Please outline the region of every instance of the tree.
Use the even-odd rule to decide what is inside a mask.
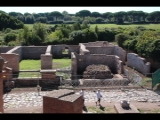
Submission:
[[[97,24],[95,27],[95,33],[98,34],[99,30]]]
[[[24,24],[19,20],[12,16],[7,15],[9,14],[1,13],[0,16],[0,30],[8,28],[14,29],[18,29],[23,28]]]
[[[58,18],[63,17],[63,16],[60,12],[56,11],[54,11],[50,13],[50,16],[54,17],[53,18],[53,22],[54,20],[54,18],[56,22]]]
[[[45,41],[47,34],[46,26],[44,24],[40,23],[35,23],[33,26],[33,33],[40,37],[42,41]]]
[[[90,27],[89,24],[90,23],[86,20],[84,20],[81,26],[82,29],[85,29]]]
[[[126,34],[122,33],[120,33],[115,36],[115,40],[116,40],[119,46],[123,48],[124,46],[123,45],[124,41],[130,38],[130,36]]]
[[[36,22],[47,23],[47,18],[45,17],[39,17],[36,21]]]
[[[26,16],[25,17],[25,24],[34,24],[35,21],[33,16],[32,15],[28,15]]]
[[[95,22],[98,23],[100,23],[104,21],[104,19],[100,17],[96,18]]]
[[[121,11],[119,12],[114,13],[114,17],[115,17],[117,24],[122,24],[123,22],[123,18],[126,14],[126,12]]]
[[[95,18],[100,17],[101,17],[101,14],[98,12],[92,12],[91,15],[91,17],[97,17]]]
[[[18,13],[16,12],[9,12],[9,15],[14,17],[18,16]]]
[[[78,12],[77,11],[76,16],[84,18],[83,19],[83,21],[85,17],[91,16],[91,12],[88,10],[82,10]]]
[[[72,25],[73,29],[74,30],[81,30],[81,26],[79,22],[76,22]]]

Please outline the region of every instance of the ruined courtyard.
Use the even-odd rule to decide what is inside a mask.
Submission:
[[[127,100],[133,103],[148,103],[159,104],[159,93],[155,93],[154,91],[145,89],[138,89],[134,89],[130,88],[129,84],[133,83],[137,85],[141,85],[142,78],[137,74],[133,72],[136,70],[142,74],[145,75],[150,72],[150,63],[143,58],[134,53],[128,53],[124,50],[116,45],[111,44],[106,41],[96,41],[98,42],[82,43],[76,46],[68,45],[30,46],[29,47],[23,46],[19,46],[14,48],[10,47],[2,47],[0,56],[6,61],[9,62],[5,66],[9,72],[5,73],[7,77],[6,81],[14,81],[14,85],[26,86],[36,86],[38,81],[39,86],[54,84],[63,87],[66,83],[70,86],[79,88],[84,87],[95,88],[99,87],[102,91],[103,98],[102,99],[102,103],[107,104],[113,104],[118,103],[123,100]],[[26,109],[35,108],[35,110],[38,106],[39,110],[37,111],[29,111],[32,113],[43,113],[42,109],[43,101],[43,97],[52,91],[41,91],[39,96],[35,88],[32,92],[23,91],[19,93],[14,92],[3,94],[3,106],[6,113],[13,110],[14,108],[19,109],[25,106]],[[41,78],[37,78],[19,79],[20,78],[12,79],[9,73],[13,74],[20,72],[19,67],[19,62],[24,59],[41,59],[41,68],[39,71],[41,75]],[[57,58],[62,58],[65,57],[71,57],[71,75],[70,79],[62,80],[61,77],[56,75],[56,71],[52,67],[52,59]],[[95,104],[96,97],[94,92],[91,90],[85,91],[85,103],[86,105],[91,103]],[[86,72],[88,66],[96,66],[94,65],[105,66],[105,70],[103,71],[92,68],[93,71],[88,71],[92,74]],[[119,89],[106,90],[102,88],[110,86],[118,86]],[[128,67],[135,68],[131,71],[127,70],[124,66],[126,63]],[[63,49],[68,49],[68,54],[63,54]],[[77,95],[79,91],[75,89]],[[125,89],[126,85],[129,89]]]

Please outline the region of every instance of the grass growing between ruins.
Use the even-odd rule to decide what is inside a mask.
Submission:
[[[33,60],[27,59],[29,60],[23,60],[19,63],[20,69],[21,70],[40,70],[41,68],[41,60]],[[71,59],[67,58],[62,58],[64,59],[55,59],[51,60],[53,61],[53,67],[51,68],[56,69],[57,69],[69,67],[71,66]],[[40,76],[39,72],[20,72],[19,75],[19,77],[33,77],[31,78],[36,77],[40,77]]]
[[[40,70],[41,68],[41,60],[32,60],[28,59],[30,60],[22,60],[19,65],[20,65],[20,70]]]
[[[102,109],[102,108],[98,106],[94,107],[95,106],[90,106],[88,107],[87,108],[88,112],[97,113],[103,113],[101,114],[108,113],[115,113],[117,112],[113,109],[115,108],[107,107],[106,109],[106,107]]]
[[[62,68],[70,67],[71,65],[71,59],[67,58],[62,58],[64,59],[55,59],[51,60],[53,61],[53,67],[51,68],[55,69]]]

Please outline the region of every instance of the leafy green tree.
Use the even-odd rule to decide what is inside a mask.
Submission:
[[[11,33],[7,33],[4,38],[5,43],[9,43],[11,41],[15,41],[17,37],[16,34]]]
[[[93,17],[98,18],[96,17],[101,17],[101,14],[98,12],[92,12],[91,15]]]
[[[76,16],[84,18],[83,19],[83,21],[85,17],[91,16],[91,12],[88,10],[82,10],[78,12],[77,11]]]
[[[115,36],[115,40],[116,40],[119,46],[123,48],[124,46],[123,45],[124,41],[130,38],[130,36],[128,34],[120,33]]]
[[[81,41],[85,43],[90,42],[94,42],[98,40],[98,37],[96,33],[88,28],[87,28],[83,30],[84,36],[85,34],[85,39],[84,39]]]
[[[95,29],[95,33],[98,34],[99,32],[98,26],[96,24]]]
[[[89,22],[86,20],[84,20],[81,26],[82,29],[85,29],[90,27]]]
[[[77,22],[72,25],[73,30],[81,30],[81,26],[79,22]]]
[[[40,23],[35,23],[33,26],[33,33],[40,37],[42,40],[43,41],[45,41],[47,34],[46,26],[44,24]]]

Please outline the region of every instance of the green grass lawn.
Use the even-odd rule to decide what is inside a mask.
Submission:
[[[41,60],[22,60],[20,63],[20,70],[40,70],[41,68]],[[61,68],[70,67],[71,65],[71,59],[65,58],[61,59],[55,59],[51,60],[53,61],[53,69]]]
[[[19,65],[20,65],[20,70],[40,70],[41,68],[41,60],[22,60]],[[55,69],[69,67],[71,66],[71,59],[67,58],[62,58],[64,59],[55,59],[51,60],[53,61],[53,67],[51,68]],[[19,75],[19,77],[40,77],[40,73],[38,72],[20,72]]]

